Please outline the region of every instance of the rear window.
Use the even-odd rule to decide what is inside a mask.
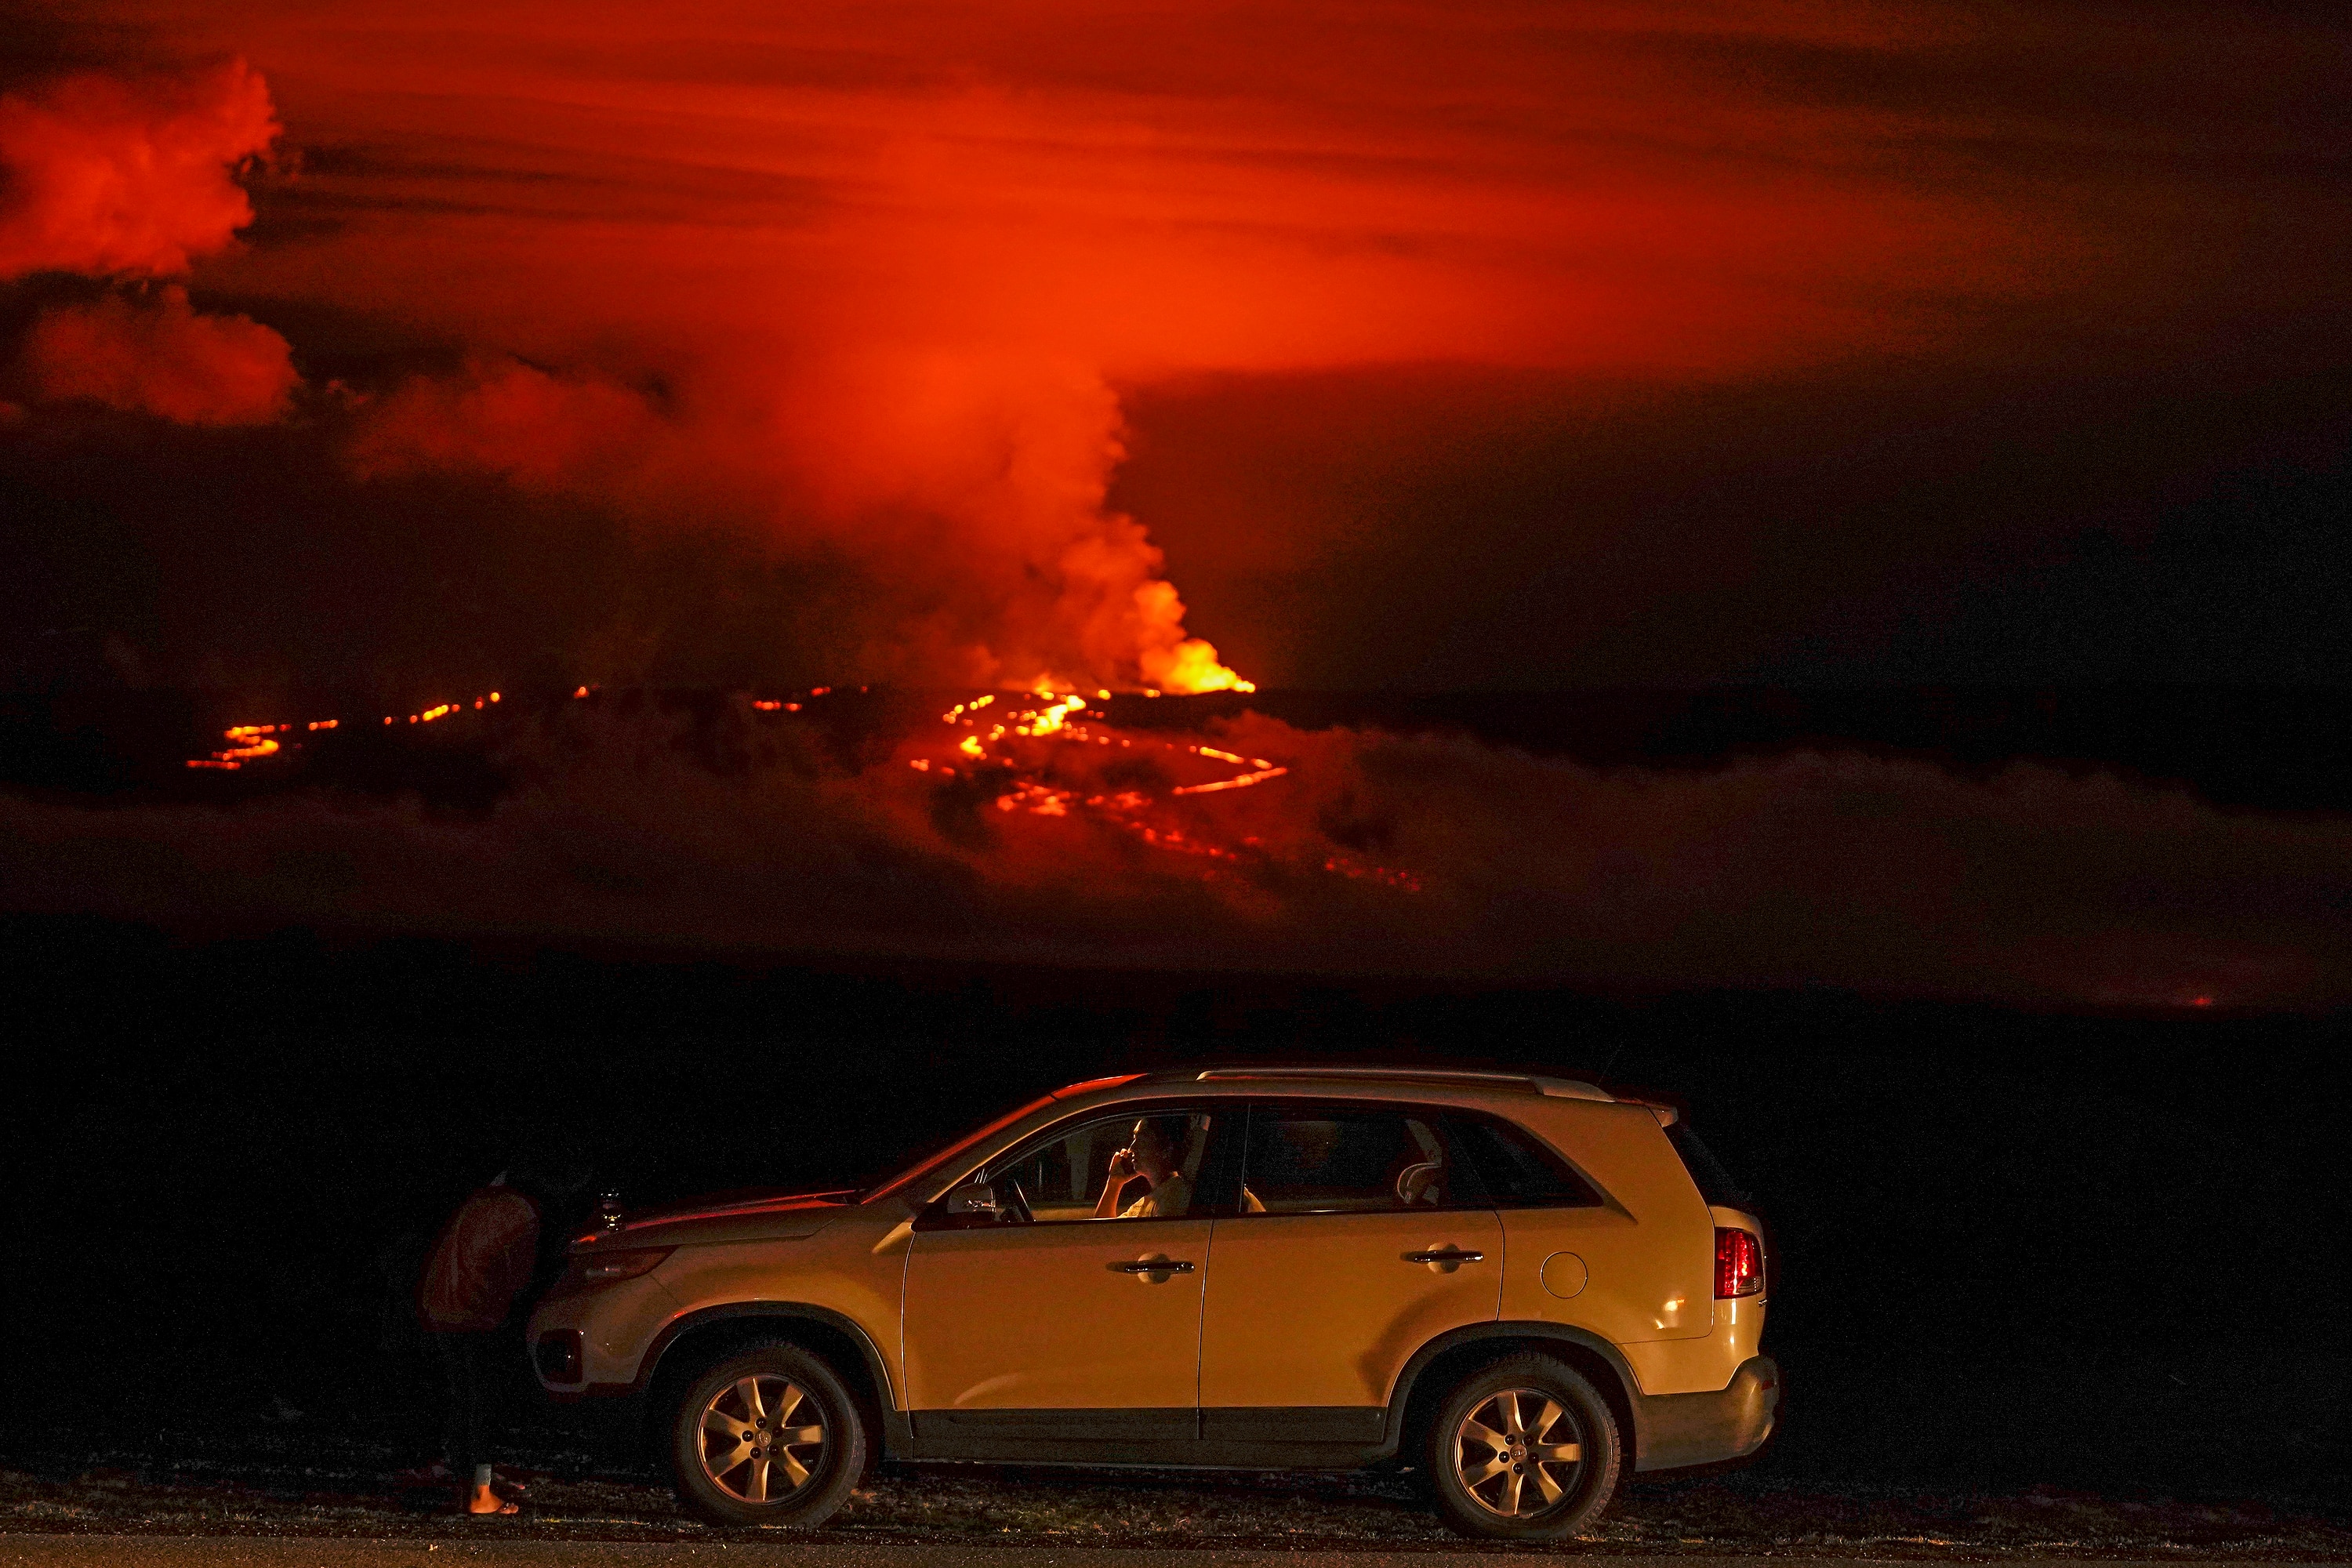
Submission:
[[[1601,1205],[1601,1197],[1553,1151],[1523,1131],[1498,1120],[1469,1113],[1454,1112],[1448,1120],[1469,1163],[1486,1186],[1490,1203],[1500,1207],[1560,1207]]]
[[[1707,1204],[1753,1212],[1753,1200],[1750,1194],[1734,1180],[1715,1154],[1686,1122],[1679,1120],[1664,1131]]]
[[[1260,1103],[1251,1111],[1241,1206],[1245,1214],[1329,1214],[1473,1206],[1480,1199],[1475,1180],[1464,1194],[1447,1153],[1437,1114],[1389,1108],[1357,1106],[1325,1107]]]

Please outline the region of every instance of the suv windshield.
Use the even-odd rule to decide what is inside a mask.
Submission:
[[[1018,1107],[984,1126],[953,1141],[883,1182],[858,1194],[857,1203],[872,1202],[890,1194],[974,1145],[1054,1102],[1055,1097],[1050,1093]]]

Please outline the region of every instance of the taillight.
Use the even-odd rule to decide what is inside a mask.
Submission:
[[[1740,1228],[1719,1227],[1716,1229],[1716,1278],[1715,1295],[1718,1300],[1755,1295],[1764,1289],[1762,1251],[1760,1242],[1753,1233]]]

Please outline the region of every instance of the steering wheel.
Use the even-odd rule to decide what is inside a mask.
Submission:
[[[1408,1206],[1417,1204],[1437,1202],[1437,1183],[1443,1168],[1436,1161],[1413,1163],[1400,1173],[1395,1184],[1395,1190],[1400,1203]]]
[[[1034,1223],[1034,1214],[1018,1180],[1008,1173],[997,1179],[993,1185],[1000,1205],[1000,1223],[1013,1222],[1025,1224]]]

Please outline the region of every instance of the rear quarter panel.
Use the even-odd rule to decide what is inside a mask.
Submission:
[[[1741,1364],[1760,1352],[1760,1340],[1766,1314],[1766,1297],[1761,1292],[1754,1296],[1712,1300],[1713,1330],[1705,1339],[1650,1342],[1627,1347],[1626,1353],[1646,1392],[1659,1394],[1717,1391],[1727,1386]],[[1762,1238],[1765,1230],[1754,1215],[1718,1205],[1709,1210],[1710,1226],[1746,1229]],[[1710,1268],[1709,1294],[1714,1289]]]
[[[1504,1210],[1506,1261],[1500,1310],[1503,1320],[1555,1321],[1584,1328],[1627,1350],[1639,1373],[1641,1344],[1707,1338],[1713,1328],[1713,1220],[1705,1202],[1647,1108],[1579,1100],[1511,1105],[1511,1117],[1549,1143],[1580,1171],[1605,1197],[1601,1207]],[[1546,1262],[1563,1252],[1582,1262],[1583,1283],[1565,1298],[1545,1284]],[[1566,1264],[1554,1266],[1553,1285],[1572,1282],[1577,1269]]]

